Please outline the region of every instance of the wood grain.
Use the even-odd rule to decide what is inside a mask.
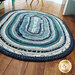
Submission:
[[[25,62],[13,59],[9,65],[6,70],[3,74],[4,75],[24,75],[24,73],[26,69],[28,62]]]
[[[68,56],[61,59],[56,60],[48,62],[34,62],[22,61],[14,59],[10,57],[6,56],[2,54],[0,54],[0,75],[75,75],[75,47],[74,49]],[[35,0],[30,0],[31,3],[27,3],[30,1],[26,0],[27,5],[24,5],[25,3],[22,4],[22,1],[24,0],[21,0],[21,3],[20,0],[18,2],[20,3],[17,3],[17,0],[14,2],[16,3],[21,7],[17,9],[29,9],[36,10],[49,13],[59,17],[60,18],[66,23],[72,34],[74,38],[75,41],[75,17],[74,15],[64,16],[62,15],[63,11],[64,5],[59,4],[52,1],[43,0],[39,0],[33,1]],[[60,72],[58,68],[58,65],[61,60],[62,60],[65,59],[69,60],[72,64],[72,70],[68,73],[65,74]],[[1,13],[2,11],[2,14],[0,14],[0,18],[4,13],[5,15],[5,12],[12,10],[7,7],[7,10],[4,9],[0,10]],[[12,8],[13,11],[13,9],[15,10],[17,6],[16,6]],[[28,7],[30,6],[33,8]],[[7,1],[8,0],[4,1],[7,2]],[[29,4],[31,5],[28,5]]]
[[[6,69],[10,63],[12,59],[12,58],[6,56],[2,54],[0,54],[0,75],[4,74],[3,73]]]
[[[44,62],[40,63],[41,62],[37,63],[39,62],[29,62],[28,67],[27,65],[26,71],[24,75],[44,75]]]

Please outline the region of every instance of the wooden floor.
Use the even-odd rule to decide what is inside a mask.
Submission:
[[[75,75],[75,47],[74,50],[66,57],[58,60],[47,62],[34,62],[22,61],[14,59],[10,57],[4,55],[0,53],[0,75]],[[60,4],[55,3],[51,1],[44,0],[42,3],[41,0],[35,2],[29,3],[31,2],[24,2],[24,0],[17,0],[15,1],[13,9],[12,8],[12,6],[10,6],[11,4],[12,3],[8,2],[10,0],[6,0],[6,3],[4,3],[9,5],[7,7],[5,4],[5,9],[0,10],[1,13],[2,11],[2,14],[0,14],[0,17],[5,13],[11,10],[19,9],[25,9],[36,10],[45,12],[53,14],[59,17],[60,18],[66,23],[73,35],[75,41],[75,16],[71,15],[73,16],[62,16],[62,14],[64,6]],[[59,62],[64,59],[65,59],[69,60],[72,64],[72,70],[68,73],[64,74],[59,71],[58,66]]]

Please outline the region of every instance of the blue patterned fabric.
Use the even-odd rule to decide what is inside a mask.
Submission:
[[[67,56],[73,49],[74,45],[74,41],[72,36],[69,30],[63,21],[57,17],[53,15],[37,11],[25,10],[18,10],[14,11],[11,11],[7,13],[3,16],[0,19],[0,52],[1,52],[9,56],[19,59],[23,60],[36,61],[48,61],[57,59]]]

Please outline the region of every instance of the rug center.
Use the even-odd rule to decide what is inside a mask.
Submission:
[[[31,17],[30,20],[30,22],[28,26],[28,32],[35,34],[36,34],[40,33],[41,27],[41,25],[40,18],[36,17]]]

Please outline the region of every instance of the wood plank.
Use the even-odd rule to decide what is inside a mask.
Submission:
[[[75,62],[74,51],[70,54],[70,55],[65,58],[70,61],[72,65],[72,70],[68,73],[71,74],[75,74]],[[74,50],[75,50],[75,49],[74,48]],[[68,74],[67,73],[67,75],[68,75]]]
[[[44,75],[44,64],[46,63],[42,62],[29,62],[29,63],[27,67],[24,75]]]
[[[3,73],[6,69],[10,62],[11,62],[12,58],[6,56],[2,54],[0,54],[0,75],[4,74]]]
[[[46,62],[45,65],[44,75],[61,75],[61,73],[58,68],[58,63],[48,62]]]
[[[27,63],[29,63],[25,61],[21,61],[19,60],[13,59],[3,74],[4,75],[24,75],[25,70],[27,66]]]

